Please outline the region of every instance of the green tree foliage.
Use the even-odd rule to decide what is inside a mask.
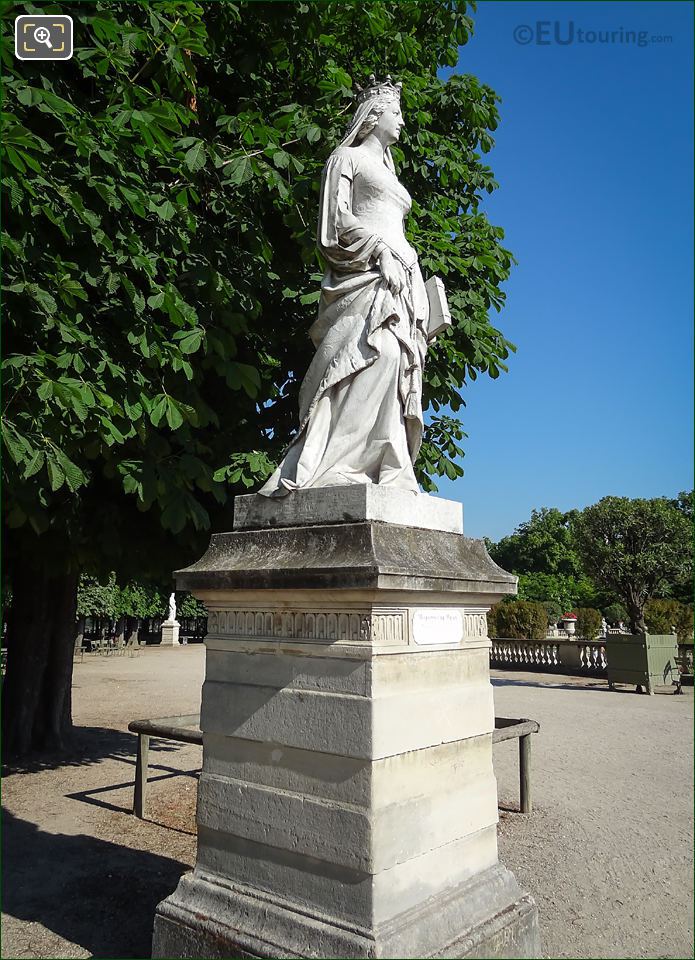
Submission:
[[[691,490],[690,492],[685,491],[681,491],[675,499],[671,501],[673,506],[677,508],[685,517],[688,520],[692,523],[695,518],[695,491]]]
[[[652,599],[645,604],[644,615],[645,622],[649,633],[659,635],[670,634],[675,630],[680,644],[693,642],[693,604],[684,604],[672,599]]]
[[[3,22],[4,104],[2,154],[5,335],[3,436],[7,549],[18,612],[12,624],[5,700],[6,748],[19,753],[41,742],[58,746],[69,728],[70,643],[41,627],[46,644],[61,643],[60,665],[48,671],[49,651],[36,642],[31,665],[11,642],[14,634],[28,647],[29,594],[41,581],[53,598],[47,609],[75,611],[76,570],[158,578],[200,555],[211,526],[230,525],[231,496],[265,479],[296,426],[298,386],[313,351],[306,333],[314,317],[322,266],[314,245],[321,168],[349,120],[355,81],[389,72],[404,83],[403,106],[409,128],[394,153],[400,176],[414,199],[408,234],[426,273],[439,273],[446,281],[455,324],[430,351],[423,397],[431,409],[418,469],[425,488],[433,489],[435,475],[459,476],[462,426],[444,411],[461,409],[460,387],[483,372],[497,378],[511,347],[488,316],[501,308],[512,259],[479,204],[497,185],[481,156],[490,150],[498,120],[498,97],[471,75],[437,79],[437,69],[454,64],[473,27],[464,3],[430,0],[418,2],[198,3],[187,0],[54,4],[50,9],[74,16],[75,58],[58,69],[13,59],[10,38],[15,10],[9,7]],[[33,683],[32,705],[21,691]],[[30,3],[21,12],[46,12]]]
[[[594,606],[599,598],[596,587],[585,574],[574,541],[571,521],[576,511],[564,513],[555,508],[533,510],[530,520],[520,524],[512,534],[489,546],[491,556],[503,568],[519,575],[519,599],[551,604],[554,611],[556,605],[564,611],[578,605]]]
[[[519,639],[545,639],[547,632],[547,614],[543,604],[522,600],[514,600],[498,604],[494,609],[494,625],[495,634],[489,634],[500,638]]]
[[[564,513],[555,508],[544,508],[532,511],[530,520],[519,525],[513,533],[491,546],[491,555],[498,564],[508,571],[519,574],[538,574],[579,579],[583,572],[581,562],[576,551],[571,523],[574,512]],[[553,599],[553,593],[543,599]]]
[[[611,588],[626,606],[632,632],[646,632],[644,610],[647,600],[664,594],[674,582],[681,582],[692,577],[691,526],[685,513],[664,497],[648,500],[608,497],[587,508],[575,517],[573,523],[577,546],[586,570],[598,581]]]
[[[577,619],[575,627],[576,635],[580,638],[586,640],[593,640],[597,638],[601,632],[602,620],[602,616],[599,610],[589,607],[579,607],[571,611],[577,615]]]
[[[692,603],[687,604],[679,603],[679,607],[674,624],[678,638],[679,643],[686,643],[693,644],[695,623],[694,618],[694,607]]]
[[[90,575],[82,575],[79,580],[77,599],[77,616],[97,616],[118,619],[122,617],[132,617],[140,619],[162,617],[167,614],[169,594],[160,587],[130,581],[123,585],[118,583],[114,571],[108,577],[100,579]],[[184,617],[206,617],[206,607],[188,593],[176,593],[177,614]]]
[[[497,612],[500,605],[499,603],[492,607],[491,607],[486,616],[487,622],[487,632],[489,638],[498,638],[497,625]]]
[[[110,572],[107,577],[98,578],[90,575],[82,575],[79,582],[77,601],[77,612],[79,616],[99,616],[117,619],[124,616],[142,618],[162,616],[167,612],[167,598],[162,590],[150,585],[130,582],[123,585],[118,584],[115,572]]]
[[[181,595],[177,595],[177,616],[185,618],[200,618],[207,617],[207,607],[200,601],[188,593]]]
[[[560,603],[554,600],[543,600],[542,604],[546,612],[548,626],[556,625],[565,609],[566,609],[566,605]],[[527,599],[529,598],[523,597],[521,599]]]
[[[685,604],[692,604],[694,588],[692,569],[685,570],[685,575],[669,586],[668,595]],[[682,491],[672,502],[673,506],[681,513],[689,525],[692,533],[695,520],[695,490],[690,492]]]
[[[523,599],[552,604],[561,608],[560,613],[578,605],[589,605],[595,602],[597,597],[597,589],[590,579],[582,575],[578,577],[561,574],[536,573],[523,573],[519,575],[519,598]]]
[[[116,588],[114,601],[115,617],[126,616],[141,619],[165,616],[167,610],[167,604],[168,598],[162,590],[152,585],[134,582],[130,582]]]
[[[87,616],[112,618],[121,614],[117,612],[117,588],[114,574],[112,573],[105,582],[100,582],[98,578],[90,575],[84,575],[80,578],[77,595],[77,614],[81,617]]]

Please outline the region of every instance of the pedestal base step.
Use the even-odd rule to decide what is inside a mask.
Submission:
[[[309,915],[299,904],[282,903],[261,892],[233,884],[221,878],[195,871],[183,876],[175,893],[157,907],[154,929],[152,958],[209,958],[215,960],[234,958],[418,958],[525,958],[532,960],[541,956],[537,909],[532,898],[520,890],[512,874],[499,864],[448,893],[431,899],[370,931],[326,916]]]

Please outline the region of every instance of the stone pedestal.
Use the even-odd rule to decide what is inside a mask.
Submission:
[[[161,646],[172,645],[179,645],[179,635],[180,625],[178,621],[167,620],[162,623],[161,630]]]
[[[177,586],[204,600],[209,610],[206,677],[202,698],[203,765],[198,798],[198,852],[195,868],[156,910],[153,957],[341,957],[540,957],[536,906],[497,859],[497,790],[492,765],[493,705],[485,613],[492,603],[516,589],[516,580],[492,563],[482,543],[451,532],[353,517],[342,523],[341,498],[347,488],[333,488],[335,522],[283,527],[282,504],[258,504],[259,529],[248,529],[249,511],[242,511],[237,531],[214,536],[208,552],[197,564],[177,574]],[[301,490],[287,506],[296,525]],[[451,510],[422,512],[422,524]]]

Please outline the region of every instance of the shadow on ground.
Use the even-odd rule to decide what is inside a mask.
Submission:
[[[610,692],[605,680],[599,680],[592,682],[580,677],[580,682],[563,682],[560,676],[556,682],[545,672],[542,679],[534,680],[495,677],[491,678],[491,686],[534,687],[549,689],[568,689],[595,692]]]
[[[3,811],[4,868],[3,873],[3,908],[5,913],[24,921],[39,923],[67,940],[80,945],[95,957],[145,958],[150,956],[152,924],[156,905],[174,889],[181,874],[188,869],[187,865],[170,858],[83,835],[48,834],[34,825]]]
[[[9,759],[3,763],[3,775],[10,774],[34,773],[43,770],[52,770],[64,766],[84,766],[99,762],[105,759],[130,759],[134,762],[137,745],[137,735],[115,729],[100,727],[75,727],[69,746],[64,751],[39,754],[34,754],[26,761]],[[150,751],[166,753],[175,752],[179,748],[174,743],[157,740],[153,738],[150,742]]]
[[[114,783],[99,787],[66,794],[66,798],[75,800],[118,813],[130,813],[134,810],[131,800],[124,806],[103,798],[106,795],[126,789],[132,793],[134,788],[133,778],[132,777],[122,782]],[[158,764],[149,763],[147,781],[149,793],[149,785],[164,781],[186,777],[197,781],[200,770],[183,770]],[[160,823],[160,825],[176,829],[167,823]],[[133,765],[133,777],[135,763],[130,761]],[[156,774],[152,771],[162,771]],[[150,822],[160,822],[155,819]],[[151,820],[150,816],[144,819]]]
[[[610,690],[605,679],[601,679],[593,681],[578,677],[576,683],[559,677],[557,682],[551,679],[551,675],[544,673],[542,679],[536,680],[512,678],[491,677],[491,686],[530,687],[549,689],[562,689],[615,694],[621,693],[642,696],[647,696],[646,692],[639,693],[634,685],[626,684],[616,685],[614,689]],[[658,685],[654,691],[655,695],[664,696],[672,696],[676,693],[671,685]]]

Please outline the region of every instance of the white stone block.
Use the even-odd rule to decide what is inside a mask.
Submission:
[[[214,682],[206,679],[203,690],[201,724],[203,730],[252,740],[269,741],[288,746],[373,760],[399,753],[488,733],[495,728],[492,689],[489,684],[470,684],[412,693],[401,696],[384,696],[372,700],[360,696]]]
[[[472,834],[465,835],[443,846],[439,846],[416,857],[405,861],[375,876],[373,880],[372,903],[372,921],[375,925],[382,924],[407,911],[422,905],[480,873],[497,863],[498,855],[495,822]]]
[[[302,489],[282,498],[270,498],[255,494],[237,496],[234,502],[234,531],[272,527],[288,527],[350,522],[368,520],[454,533],[463,534],[463,507],[460,502],[444,500],[430,495],[371,484]]]
[[[274,649],[255,653],[237,652],[233,649],[223,651],[208,648],[206,674],[219,682],[228,682],[281,689],[290,687],[295,690],[309,690],[368,696],[370,666],[365,660],[355,661],[332,657],[311,656],[304,653],[284,653]]]
[[[205,747],[202,771],[221,776],[227,776],[275,789],[298,792],[308,795],[368,807],[370,800],[374,765],[368,760],[295,748],[273,742],[262,742],[215,734],[208,731],[205,735]]]
[[[161,628],[161,646],[180,645],[179,636],[180,624],[176,621],[163,621]]]
[[[275,848],[201,826],[199,830],[198,868],[239,883],[249,885],[314,913],[322,913],[340,922],[355,923],[372,928],[428,901],[494,865],[497,861],[496,827],[492,825],[472,835],[466,836],[374,875],[361,871],[335,865],[294,851]]]
[[[357,870],[375,874],[491,825],[497,822],[496,783],[491,773],[459,788],[367,808],[311,797],[305,794],[250,784],[243,781],[204,773],[201,778],[198,799],[198,821],[201,826]]]
[[[319,799],[334,800],[371,809],[378,809],[414,798],[435,796],[450,790],[460,790],[478,778],[493,774],[489,734],[437,745],[373,761],[283,746],[276,743],[246,740],[206,732],[203,772],[284,791],[299,793]]]

